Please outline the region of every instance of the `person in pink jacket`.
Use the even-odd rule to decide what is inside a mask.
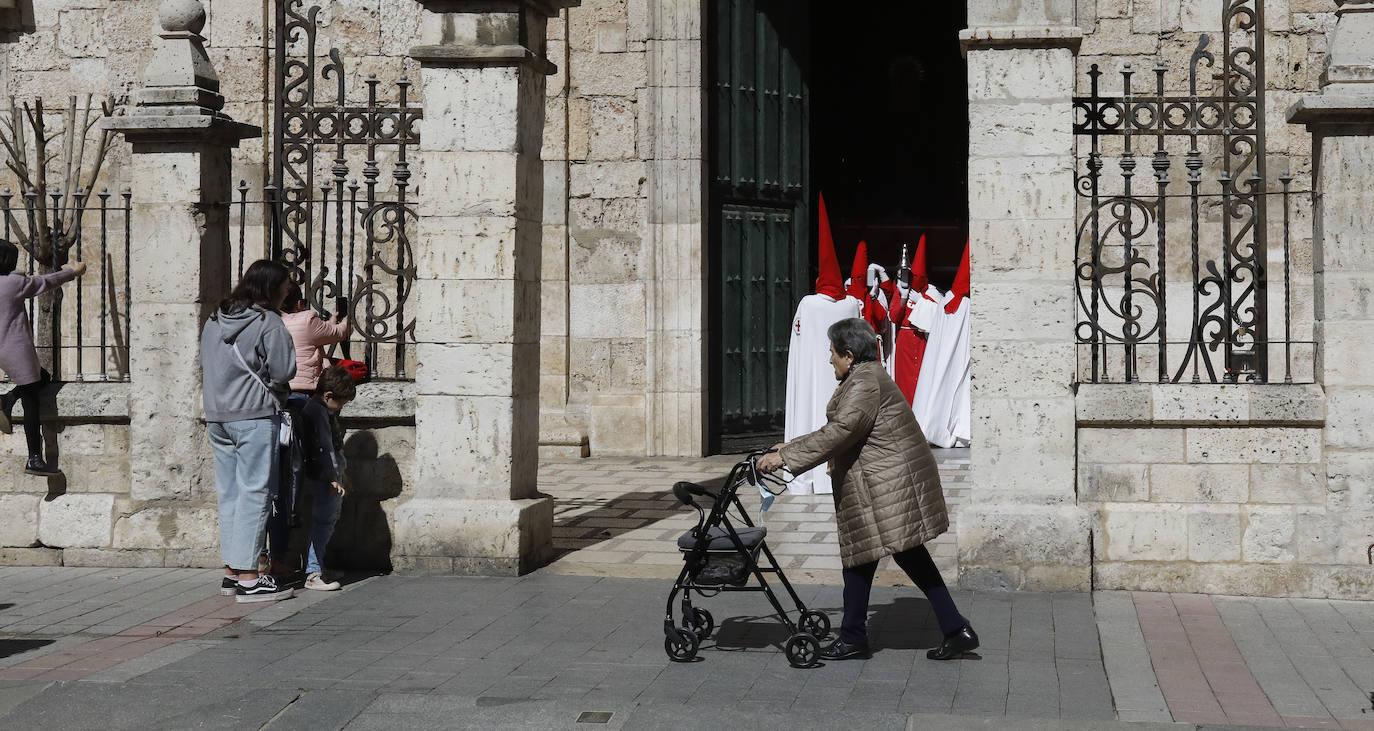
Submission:
[[[325,321],[306,301],[299,286],[293,284],[287,297],[283,304],[282,319],[295,344],[297,369],[295,378],[290,382],[291,392],[308,395],[313,394],[324,366],[324,347],[345,341],[349,332],[349,320],[342,312],[336,314],[332,321]]]
[[[83,261],[49,274],[28,276],[16,270],[18,262],[18,246],[0,238],[0,367],[15,385],[14,389],[0,397],[0,433],[12,433],[11,413],[16,402],[23,405],[23,423],[29,455],[25,467],[25,473],[38,476],[51,476],[61,473],[58,469],[44,460],[39,417],[39,392],[48,381],[48,374],[40,368],[29,320],[25,308],[25,301],[73,280],[87,271]]]

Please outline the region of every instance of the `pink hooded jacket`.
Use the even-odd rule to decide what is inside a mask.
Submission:
[[[290,382],[290,390],[298,392],[313,392],[323,368],[324,354],[323,347],[346,340],[349,330],[349,323],[347,318],[337,322],[325,322],[313,308],[299,312],[283,314],[282,319],[295,345],[297,368],[295,377]]]

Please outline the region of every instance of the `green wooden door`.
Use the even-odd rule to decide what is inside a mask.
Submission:
[[[788,0],[714,0],[710,1],[709,102],[709,199],[711,208],[713,431],[721,451],[732,451],[780,438],[783,429],[786,369],[790,322],[797,301],[810,290],[808,151],[809,137],[808,69],[811,3]]]

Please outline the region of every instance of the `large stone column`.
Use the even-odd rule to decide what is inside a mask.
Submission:
[[[961,585],[969,588],[1086,589],[1091,585],[1090,527],[1086,515],[1075,503],[1075,443],[1073,313],[1073,270],[1074,220],[1072,106],[1074,55],[1083,33],[1062,17],[1039,17],[1037,26],[1004,3],[970,3],[970,28],[960,33],[967,57],[970,131],[969,184],[973,383],[972,488],[957,517]]]
[[[539,391],[540,280],[543,173],[540,152],[544,118],[545,76],[555,69],[545,56],[547,18],[576,0],[419,0],[425,9],[419,45],[410,52],[422,65],[423,122],[418,160],[420,226],[414,240],[418,278],[415,289],[417,353],[416,478],[412,496],[395,510],[394,564],[403,571],[514,574],[532,570],[548,560],[552,551],[552,501],[536,492]]]
[[[1374,180],[1374,3],[1367,0],[1337,0],[1340,9],[1325,63],[1320,94],[1305,97],[1287,111],[1290,123],[1306,125],[1313,138],[1315,338],[1317,342],[1317,375],[1326,392],[1327,417],[1324,429],[1328,532],[1355,563],[1373,538],[1374,509],[1374,374],[1369,365],[1374,356],[1374,189],[1369,181]]]
[[[132,250],[130,268],[130,368],[131,496],[134,501],[190,500],[213,503],[215,492],[212,462],[202,411],[199,329],[215,305],[228,293],[231,268],[227,204],[232,198],[230,152],[241,139],[260,137],[260,128],[235,122],[220,111],[224,104],[217,77],[204,48],[205,9],[198,0],[165,0],[159,10],[160,32],[130,115],[108,119],[106,127],[122,133],[132,146]]]

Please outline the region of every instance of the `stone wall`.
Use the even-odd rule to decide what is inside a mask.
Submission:
[[[1328,486],[1322,428],[1327,424],[1326,399],[1321,386],[1084,385],[1077,391],[1077,488],[1079,504],[1092,514],[1095,588],[1280,596],[1364,597],[1371,587],[1364,552],[1371,539],[1367,511],[1346,499],[1347,487]]]
[[[704,450],[703,251],[701,1],[589,0],[550,24],[550,57],[562,68],[550,81],[543,156],[546,161],[544,301],[541,383],[545,454],[587,436],[592,454],[698,455]]]

